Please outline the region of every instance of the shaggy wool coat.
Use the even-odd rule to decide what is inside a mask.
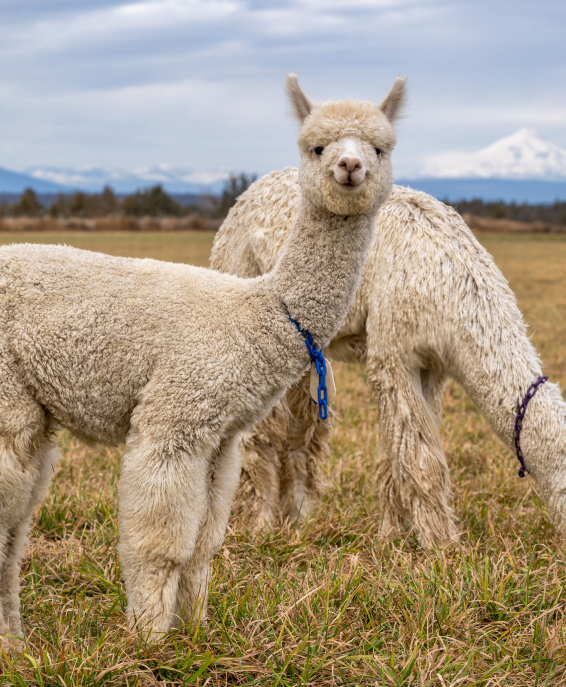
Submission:
[[[452,541],[458,536],[451,504],[450,478],[439,431],[444,386],[450,376],[460,382],[501,440],[513,450],[515,415],[528,387],[542,374],[540,361],[527,336],[525,325],[510,287],[486,250],[480,245],[457,212],[424,193],[397,186],[380,211],[359,290],[341,329],[325,352],[332,359],[365,364],[368,381],[378,405],[381,443],[377,482],[383,505],[383,529],[387,532],[414,530],[424,546]],[[235,505],[236,514],[254,528],[286,518],[303,517],[319,502],[324,486],[320,477],[320,463],[327,455],[332,429],[318,419],[315,405],[310,403],[306,376],[244,441],[242,477]],[[217,234],[211,264],[216,270],[250,277],[269,272],[282,251],[301,196],[296,169],[290,167],[263,177],[242,195]],[[541,387],[529,405],[520,441],[529,472],[547,503],[557,529],[566,530],[566,408],[558,386],[549,382]]]

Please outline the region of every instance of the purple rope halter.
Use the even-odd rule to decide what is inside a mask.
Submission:
[[[523,422],[528,404],[535,394],[540,386],[548,380],[548,376],[540,376],[534,383],[530,385],[522,401],[515,419],[515,445],[517,458],[521,464],[518,473],[519,477],[523,478],[528,471],[526,468],[522,451],[520,447],[520,436]]]

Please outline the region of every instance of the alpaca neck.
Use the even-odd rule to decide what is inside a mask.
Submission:
[[[558,385],[548,382],[541,385],[528,404],[520,437],[520,445],[528,472],[536,484],[536,490],[545,501],[553,523],[562,533],[566,535],[566,404],[563,399]],[[516,457],[514,442],[515,436],[515,421],[520,404],[531,384],[542,374],[534,350],[525,339],[520,342],[508,342],[512,355],[498,355],[499,368],[486,376],[478,374],[474,384],[470,383],[471,375],[461,375],[459,380],[491,426],[512,452],[514,467],[518,471],[520,464]],[[481,370],[481,366],[470,364],[468,370]],[[486,355],[483,360],[485,370],[487,359]],[[477,379],[482,379],[482,384],[477,384]]]
[[[566,407],[558,386],[547,382],[537,392],[528,405],[520,438],[520,443],[526,465],[537,486],[537,489],[546,502],[552,521],[562,534],[566,534]]]
[[[375,215],[339,216],[315,207],[309,200],[303,197],[300,204],[297,217],[283,252],[274,269],[267,277],[268,282],[279,298],[287,307],[292,318],[300,324],[301,328],[309,331],[319,347],[327,345],[338,330],[347,312],[359,283],[366,254],[371,238],[375,221]]]

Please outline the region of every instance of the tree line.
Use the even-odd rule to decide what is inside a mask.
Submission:
[[[105,186],[101,193],[93,194],[77,191],[71,194],[59,194],[47,207],[41,203],[37,193],[31,188],[26,189],[18,200],[12,203],[0,203],[0,216],[28,216],[32,217],[49,216],[54,218],[63,217],[101,217],[116,214],[138,217],[148,216],[152,217],[198,215],[209,218],[224,218],[239,197],[257,177],[243,173],[230,175],[226,181],[222,193],[218,196],[210,196],[206,205],[181,205],[159,184],[122,197],[117,196],[110,186]]]
[[[80,191],[67,195],[61,194],[47,207],[42,204],[34,190],[27,188],[15,203],[0,203],[0,215],[12,216],[93,217],[100,217],[116,214],[138,217],[148,216],[152,217],[198,215],[213,219],[224,218],[237,199],[255,180],[257,176],[242,174],[231,174],[226,181],[221,196],[209,196],[207,206],[197,205],[181,205],[169,194],[159,184],[122,197],[117,196],[108,185],[98,194],[90,194]],[[543,222],[555,225],[566,225],[566,202],[559,201],[549,204],[506,203],[502,201],[488,202],[478,198],[468,201],[462,200],[455,203],[447,200],[443,202],[456,208],[459,213],[494,219],[506,219],[522,222]]]
[[[494,202],[486,202],[480,199],[474,199],[470,201],[460,201],[456,203],[444,202],[455,207],[460,214],[468,214],[485,218],[500,219],[506,219],[525,223],[542,222],[554,225],[566,225],[566,202],[558,200],[551,204],[538,204]]]

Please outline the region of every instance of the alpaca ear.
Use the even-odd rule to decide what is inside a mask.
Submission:
[[[395,82],[389,93],[377,107],[384,113],[388,120],[392,123],[402,116],[402,112],[406,104],[407,97],[406,88],[407,77],[397,77]]]
[[[286,72],[285,89],[288,100],[292,108],[292,113],[298,120],[302,124],[305,118],[309,115],[313,108],[313,104],[312,103],[301,88],[299,84],[297,74]]]

